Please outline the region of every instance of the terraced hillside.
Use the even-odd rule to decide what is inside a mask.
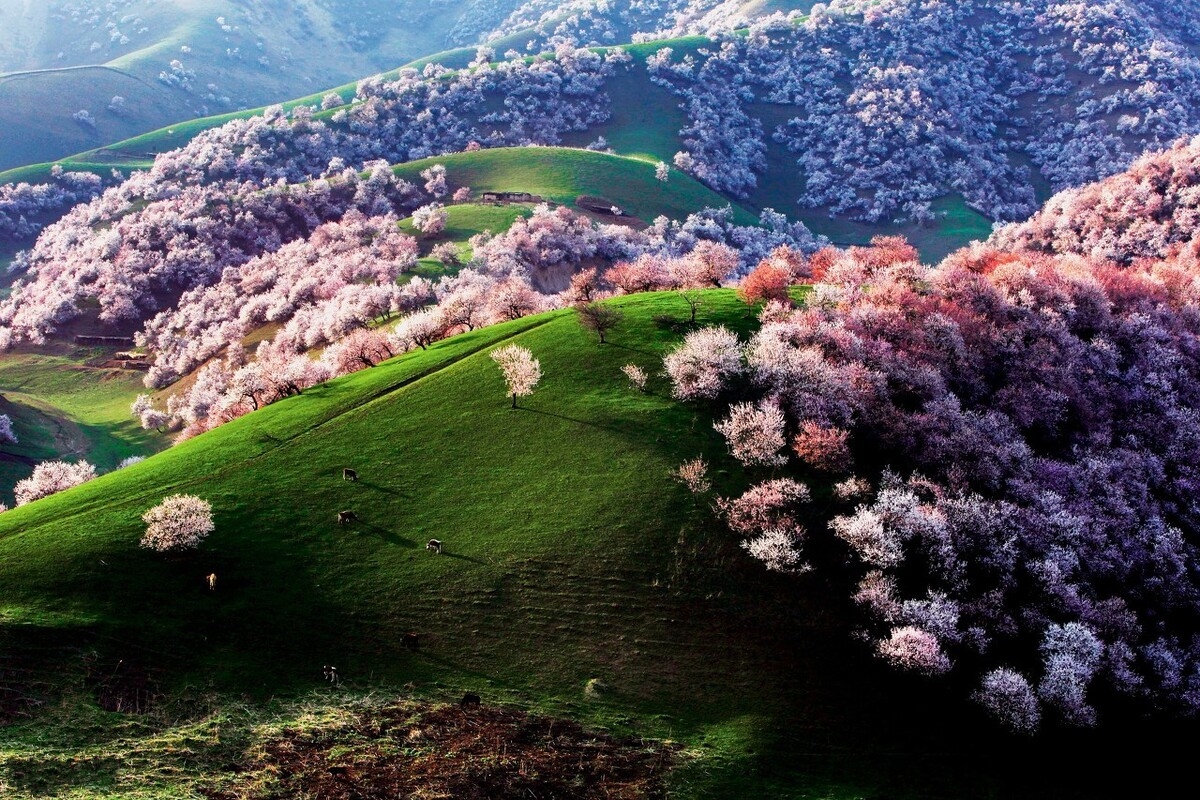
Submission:
[[[461,335],[270,406],[109,476],[0,515],[0,667],[3,671],[0,783],[12,797],[36,796],[50,788],[73,797],[188,797],[232,781],[265,730],[317,729],[364,692],[448,700],[473,690],[485,700],[678,742],[684,754],[669,780],[673,797],[1112,797],[1125,781],[1056,769],[1069,753],[1101,758],[1134,751],[1148,759],[1137,781],[1166,759],[1156,745],[1187,730],[1149,733],[1135,721],[1104,736],[1047,733],[1032,741],[1003,736],[977,712],[920,679],[895,677],[845,638],[848,610],[819,578],[802,591],[764,575],[709,518],[708,499],[695,500],[668,475],[682,460],[704,453],[722,495],[742,488],[706,407],[673,402],[657,367],[663,350],[679,340],[685,302],[669,292],[619,300],[626,319],[603,347],[579,328],[570,311],[553,312]],[[166,558],[138,548],[142,511],[177,491],[200,494],[214,505],[217,530],[193,555]],[[488,350],[511,340],[539,356],[545,378],[513,411]],[[699,322],[750,326],[732,291],[706,293]],[[619,368],[632,361],[652,374],[649,394],[631,390]],[[331,689],[321,667],[335,663],[343,682]],[[336,511],[355,510],[360,522],[338,526]],[[446,543],[442,556],[423,549],[431,536]],[[409,630],[420,635],[419,651],[402,646]],[[268,698],[308,698],[282,708]],[[358,469],[357,483],[341,479],[346,466]]]

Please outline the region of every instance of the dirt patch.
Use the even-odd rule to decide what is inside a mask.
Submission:
[[[286,733],[255,749],[244,769],[245,783],[204,792],[212,800],[274,799],[302,796],[319,800],[369,800],[400,797],[451,798],[458,800],[493,800],[541,798],[568,800],[659,798],[665,795],[663,780],[676,752],[670,745],[633,739],[623,740],[587,731],[573,722],[530,715],[517,711],[485,706],[466,708],[404,702],[363,714],[335,729]]]
[[[620,217],[628,215],[614,203],[606,198],[594,196],[582,195],[576,198],[575,203],[577,207],[591,213],[603,216]]]

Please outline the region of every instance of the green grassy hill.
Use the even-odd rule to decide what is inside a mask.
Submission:
[[[571,205],[581,195],[605,198],[633,217],[649,222],[661,214],[680,221],[700,208],[730,206],[729,201],[689,176],[673,169],[666,183],[656,180],[654,165],[640,159],[579,149],[542,147],[500,148],[445,155],[399,165],[393,169],[399,177],[420,184],[420,172],[434,164],[445,165],[450,189],[468,185],[477,199],[485,192],[527,192],[552,202]],[[734,204],[734,219],[741,224],[754,224],[758,217]]]
[[[141,381],[144,373],[101,366],[106,359],[98,350],[60,345],[49,348],[55,352],[34,352],[29,348],[0,354],[0,413],[9,414],[20,442],[0,444],[0,501],[12,505],[12,486],[30,474],[35,463],[52,459],[89,460],[101,471],[111,470],[124,458],[156,451],[165,446],[165,437],[143,430],[129,412],[130,403],[145,389]]]
[[[669,293],[621,299],[626,319],[603,347],[566,310],[475,331],[305,392],[77,489],[0,514],[0,709],[28,711],[0,729],[0,783],[12,797],[36,796],[48,787],[68,797],[195,797],[206,782],[228,778],[277,698],[309,697],[300,727],[349,698],[406,692],[442,701],[475,690],[486,700],[579,719],[590,725],[678,741],[686,754],[670,781],[675,797],[1095,797],[1101,783],[1064,766],[1077,747],[1102,760],[1145,733],[1136,724],[1112,737],[1049,734],[1033,743],[1005,738],[935,684],[890,674],[849,641],[849,611],[830,588],[837,575],[812,576],[800,585],[762,573],[668,473],[683,460],[702,454],[711,462],[718,492],[737,492],[745,484],[712,426],[711,409],[672,401],[659,371],[660,357],[682,334],[654,316],[686,317],[684,301]],[[193,555],[163,556],[138,549],[141,512],[177,491],[199,494],[214,506],[217,530]],[[510,340],[525,345],[541,360],[545,379],[512,411],[488,350]],[[132,671],[154,704],[149,715],[116,714],[98,709],[97,689]],[[745,331],[750,322],[731,290],[708,292],[700,322],[723,322]],[[654,375],[648,395],[630,389],[619,368],[632,361]],[[1153,752],[1163,736],[1145,738],[1141,776],[1166,758]],[[334,691],[321,679],[322,664],[336,664],[345,683]],[[400,638],[410,630],[422,637],[419,652],[406,652]],[[339,527],[335,514],[354,509],[362,521]],[[443,556],[423,549],[431,536],[446,543]],[[357,484],[341,480],[346,466],[359,470]],[[208,573],[219,576],[215,592],[205,588]]]

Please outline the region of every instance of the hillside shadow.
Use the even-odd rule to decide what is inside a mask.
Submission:
[[[627,434],[629,431],[614,426],[581,419],[549,411],[519,406],[517,410],[524,411],[536,414],[553,417],[583,425],[620,434]]]
[[[658,358],[661,354],[649,349],[621,344],[617,342],[606,341],[603,346],[627,351]]]

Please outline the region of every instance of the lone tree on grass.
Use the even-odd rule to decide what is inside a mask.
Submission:
[[[531,394],[541,377],[540,362],[534,358],[528,349],[515,344],[499,348],[490,353],[491,357],[498,365],[507,384],[507,389],[512,397],[512,409],[517,408],[517,397]]]
[[[695,325],[698,310],[704,305],[704,294],[702,290],[692,288],[676,290],[676,291],[689,307],[690,314],[689,321],[689,325]]]
[[[167,497],[158,505],[146,511],[142,518],[147,524],[147,529],[140,543],[142,547],[162,552],[194,549],[214,528],[211,505],[206,501],[196,496],[184,494],[178,494]]]
[[[606,334],[620,323],[623,315],[620,310],[610,306],[594,302],[583,302],[575,306],[580,324],[585,328],[594,332],[598,335],[601,344],[606,343]]]

